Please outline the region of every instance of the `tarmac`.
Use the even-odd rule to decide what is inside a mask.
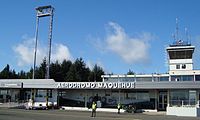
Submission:
[[[95,120],[93,119],[98,120],[199,120],[200,118],[196,117],[183,117],[171,116],[165,115],[165,112],[154,112],[136,113],[123,113],[119,114],[111,112],[97,112],[96,117],[91,117],[91,112],[89,111],[82,111],[58,110],[30,110],[18,109],[14,109],[0,108],[0,120]]]

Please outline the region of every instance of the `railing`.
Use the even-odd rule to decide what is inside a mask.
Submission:
[[[200,103],[199,99],[198,101],[194,100],[170,100],[169,102],[169,106],[172,107],[174,106],[179,107],[199,107]]]

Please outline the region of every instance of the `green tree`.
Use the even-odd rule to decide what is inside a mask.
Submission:
[[[18,79],[19,78],[15,71],[16,70],[11,70],[13,71],[9,71],[9,78],[14,79]]]
[[[101,82],[102,80],[101,75],[105,74],[104,73],[103,69],[99,66],[96,64],[94,65],[96,66],[94,66],[92,71],[90,72],[89,81],[94,82],[92,81],[97,82]]]
[[[82,58],[77,59],[74,63],[74,65],[75,67],[77,80],[81,82],[86,82],[90,80],[88,80],[90,72],[90,71],[88,67],[86,67],[86,65]]]
[[[131,70],[129,68],[129,72],[128,70],[127,75],[134,75],[135,73]]]
[[[7,64],[5,68],[1,71],[0,76],[1,79],[17,79],[18,77],[18,76],[15,71],[16,70],[11,70],[9,64]]]
[[[50,78],[53,79],[58,82],[63,82],[64,81],[62,77],[61,65],[60,65],[58,61],[54,62],[56,63],[51,63],[50,68]]]
[[[65,81],[69,81],[84,82],[89,81],[88,77],[89,78],[90,71],[89,68],[87,68],[85,63],[82,58],[78,58],[80,59],[76,59],[76,60],[71,66],[69,70],[65,79],[67,80]]]
[[[26,74],[26,78],[28,79],[32,79],[33,75],[32,77],[33,73],[33,68],[31,66],[31,68]]]
[[[103,69],[97,65],[96,64],[92,70],[91,70],[88,68],[82,58],[78,58],[73,63],[69,60],[63,60],[62,64],[57,61],[53,63],[50,64],[50,78],[53,79],[58,82],[69,82],[67,81],[74,82],[80,82],[97,81],[101,81],[101,75],[105,74],[104,73]],[[0,72],[0,79],[32,79],[33,69],[32,67],[28,72],[26,72],[22,70],[20,72],[16,73],[15,70],[11,70],[9,65],[7,64],[4,69]],[[40,65],[36,67],[35,72],[35,79],[44,79],[46,74],[46,58],[44,58],[42,63]]]
[[[76,81],[77,83],[78,79],[77,81],[78,76],[77,78],[77,73],[76,69],[74,65],[71,65],[69,71],[68,71],[66,76],[65,79],[66,82],[75,82]]]
[[[1,79],[8,79],[9,78],[10,66],[7,64],[5,68],[1,71]]]
[[[45,77],[46,73],[46,58],[44,58],[42,63],[41,63],[39,67],[36,67],[35,72],[35,79],[44,79],[46,76]]]
[[[21,70],[18,74],[18,78],[21,79],[27,79],[27,73],[25,71]]]
[[[67,73],[69,72],[71,65],[72,67],[72,63],[69,59],[68,61],[64,60],[63,61],[61,65],[62,78],[63,82],[68,80],[66,79],[67,77]]]

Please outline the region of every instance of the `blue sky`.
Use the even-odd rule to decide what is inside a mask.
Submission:
[[[9,0],[0,0],[0,13],[1,17],[0,22],[0,59],[0,71],[8,64],[17,71],[22,70],[29,70],[33,62],[33,53],[36,18],[36,13],[35,9],[37,6],[52,5],[55,9],[53,25],[53,34],[52,61],[58,60],[69,59],[73,61],[77,58],[82,57],[89,68],[96,64],[102,66],[107,73],[124,74],[130,69],[138,73],[152,73],[159,72],[164,73],[168,71],[168,68],[166,64],[167,58],[165,48],[168,44],[173,42],[172,34],[175,32],[175,19],[179,17],[179,28],[183,39],[184,37],[184,28],[187,27],[191,36],[192,44],[196,46],[196,50],[194,60],[195,70],[200,68],[199,60],[200,22],[200,1],[196,0],[53,0],[43,0],[21,0],[17,1]],[[39,30],[39,50],[37,62],[39,64],[44,56],[47,54],[46,50],[47,44],[49,19],[47,18],[41,19]]]

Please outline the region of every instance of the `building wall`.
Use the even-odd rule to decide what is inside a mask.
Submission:
[[[62,97],[61,95],[62,101],[61,106],[64,105],[69,106],[73,106],[73,105],[81,107],[83,107],[86,105],[90,104],[94,101],[101,101],[102,105],[102,107],[116,107],[117,104],[120,103],[124,105],[133,104],[137,104],[142,102],[150,104],[154,104],[152,105],[152,109],[155,109],[155,99],[157,99],[155,94],[155,90],[129,90],[106,90],[100,89],[102,90],[62,90]]]

